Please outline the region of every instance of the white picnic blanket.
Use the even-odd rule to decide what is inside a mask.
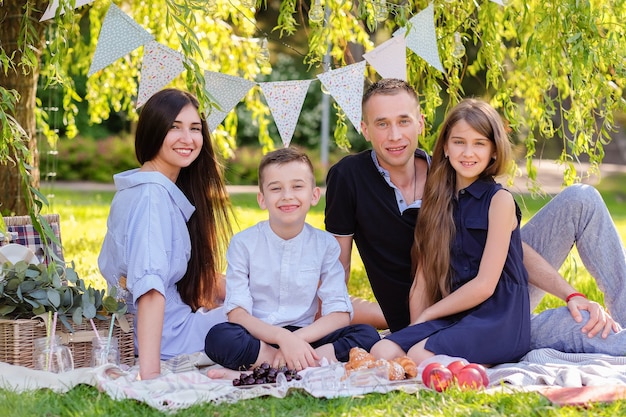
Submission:
[[[310,368],[301,372],[303,378],[298,381],[280,381],[276,384],[254,386],[245,388],[233,387],[231,381],[217,381],[206,377],[206,368],[197,368],[207,363],[200,354],[180,356],[162,364],[163,376],[155,380],[141,381],[137,379],[138,366],[125,370],[108,364],[97,368],[82,368],[62,374],[33,370],[0,362],[0,387],[16,391],[22,391],[48,388],[58,392],[66,392],[79,383],[95,386],[115,399],[136,399],[162,411],[182,409],[198,403],[211,402],[231,402],[268,395],[281,398],[286,396],[291,389],[301,389],[316,397],[334,397],[359,395],[371,392],[385,393],[394,390],[400,390],[411,393],[425,388],[419,378],[398,382],[384,381],[370,374],[357,375],[351,380],[342,380],[343,370],[341,366],[331,365],[321,368]],[[626,385],[626,357],[616,357],[599,354],[568,354],[549,349],[533,350],[518,363],[504,364],[487,370],[491,383],[488,391],[505,389],[520,390],[535,390],[539,387],[553,386],[570,387],[609,385]]]

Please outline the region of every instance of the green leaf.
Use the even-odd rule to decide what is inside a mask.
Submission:
[[[78,280],[78,276],[76,272],[73,268],[68,267],[68,268],[65,269],[65,277],[67,281],[73,284],[75,284]]]
[[[116,299],[110,296],[106,296],[103,300],[103,305],[107,312],[112,313],[117,312],[118,308],[118,303]]]
[[[13,312],[16,308],[15,306],[4,305],[0,305],[0,316],[4,316],[8,315]]]
[[[83,316],[88,319],[92,319],[96,316],[97,310],[94,304],[87,304],[83,306]]]
[[[83,312],[81,307],[77,307],[74,311],[72,315],[72,319],[74,323],[78,325],[82,324],[82,322]]]
[[[57,308],[60,306],[61,302],[61,297],[58,291],[54,289],[49,289],[47,292],[47,297],[50,303],[53,307]]]
[[[19,286],[19,290],[23,293],[27,293],[35,289],[36,285],[36,283],[32,281],[23,281]]]

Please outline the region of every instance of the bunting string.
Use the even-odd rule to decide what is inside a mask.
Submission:
[[[410,49],[438,71],[445,72],[439,56],[434,19],[434,7],[432,1],[428,6],[410,19],[408,24],[394,32],[392,37],[363,55],[364,60],[336,69],[329,69],[317,75],[317,79],[345,113],[355,129],[360,133],[361,101],[365,79],[366,63],[375,69],[381,77],[407,79],[406,62],[406,49]],[[136,106],[141,106],[154,94],[180,75],[184,70],[185,56],[156,41],[152,35],[112,2],[104,19],[88,75],[92,75],[143,45],[144,49]],[[259,86],[276,124],[284,146],[289,146],[309,87],[314,80],[295,80],[257,83],[243,78],[218,72],[204,71],[207,93],[216,100],[219,107],[212,108],[207,116],[208,127],[213,131],[221,124],[226,116],[246,95],[255,85]],[[59,6],[59,0],[51,0],[41,20],[53,18]],[[75,8],[90,3],[94,0],[76,0]],[[302,56],[304,55],[291,46],[277,41]],[[254,24],[267,38],[271,37]],[[503,0],[490,0],[503,5]],[[246,14],[231,2],[246,18]]]

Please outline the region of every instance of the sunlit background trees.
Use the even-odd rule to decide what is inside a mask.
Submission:
[[[551,149],[554,157],[566,163],[565,180],[570,183],[585,173],[577,172],[573,163],[580,157],[591,162],[592,169],[604,159],[606,145],[619,134],[619,121],[626,107],[623,97],[626,7],[623,0],[504,1],[477,0],[473,1],[295,0],[117,0],[113,2],[162,43],[186,56],[185,71],[171,84],[191,90],[201,98],[203,109],[210,112],[213,100],[204,88],[204,70],[234,75],[257,82],[315,78],[316,74],[363,60],[362,55],[391,37],[393,32],[408,25],[412,17],[432,4],[438,51],[444,72],[438,70],[412,51],[407,50],[407,80],[419,90],[428,128],[421,145],[428,150],[444,113],[464,96],[481,96],[489,100],[508,121],[521,158],[533,175],[532,157],[542,156],[544,147]],[[42,169],[48,160],[58,161],[59,144],[86,137],[99,138],[133,130],[142,54],[141,47],[87,78],[105,14],[112,2],[99,0],[75,9],[76,0],[59,0],[60,12],[50,21],[38,22],[49,2],[41,0],[0,0],[0,123],[3,132],[0,141],[0,210],[5,214],[22,214],[36,208],[29,186],[37,187],[55,169]],[[263,151],[280,145],[272,118],[259,88],[254,87],[213,135],[228,164],[242,145],[254,145]],[[357,150],[366,145],[340,110],[315,81],[311,86],[292,142],[319,150],[325,124],[323,103],[330,102],[330,149]],[[366,77],[369,82],[379,75],[368,65]]]

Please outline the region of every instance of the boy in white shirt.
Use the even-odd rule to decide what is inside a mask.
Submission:
[[[351,347],[360,347],[367,350],[380,339],[378,332],[370,325],[349,325],[353,311],[345,282],[345,272],[339,259],[340,247],[331,234],[306,224],[305,219],[310,208],[319,202],[321,191],[315,184],[312,164],[306,154],[291,148],[284,148],[269,153],[263,157],[259,167],[258,205],[269,212],[269,220],[261,222],[235,235],[232,239],[227,252],[226,295],[224,306],[228,316],[228,322],[215,325],[206,336],[205,353],[217,363],[232,370],[245,370],[265,362],[275,367],[285,365],[291,369],[301,370],[311,366],[319,366],[320,359],[347,362]],[[320,316],[315,319],[319,308]]]

